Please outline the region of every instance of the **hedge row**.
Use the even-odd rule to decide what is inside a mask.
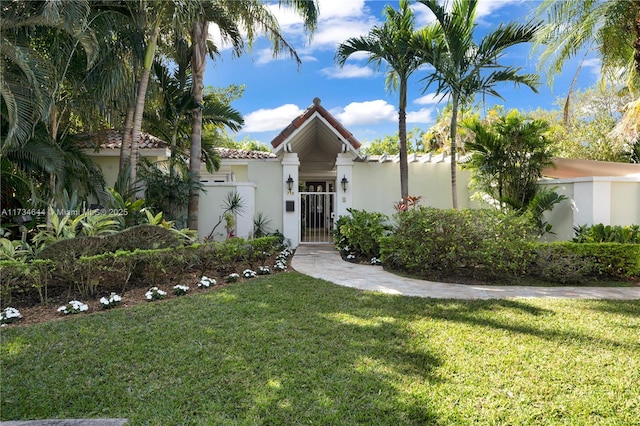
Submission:
[[[359,211],[351,211],[351,217],[341,217],[334,240],[342,253],[357,261],[368,260],[372,257],[380,257],[385,267],[434,280],[463,279],[474,279],[486,281],[510,281],[514,278],[531,277],[554,283],[580,283],[602,279],[627,279],[640,277],[640,245],[608,243],[593,244],[568,242],[552,243],[541,243],[536,240],[536,229],[521,216],[507,215],[495,210],[446,210],[420,207],[395,214],[391,233],[386,230],[392,228],[384,222],[388,219],[381,215]]]
[[[223,276],[236,272],[242,272],[240,268],[247,268],[255,270],[258,266],[274,266],[265,264],[268,259],[272,259],[284,248],[280,237],[269,236],[250,240],[230,239],[224,242],[216,242],[158,249],[111,252],[76,258],[72,256],[61,256],[62,261],[36,260],[28,263],[11,261],[0,262],[1,277],[0,292],[3,307],[18,301],[23,304],[46,303],[53,294],[75,294],[85,298],[112,291],[121,293],[128,289],[140,286],[153,286],[163,280],[171,279],[178,284],[185,273],[196,273],[200,276],[211,270]]]

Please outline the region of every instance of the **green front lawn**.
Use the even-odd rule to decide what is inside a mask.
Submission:
[[[29,327],[11,327],[2,330],[1,357],[1,419],[127,417],[134,424],[172,425],[195,424],[210,425],[295,424],[347,425],[456,424],[600,424],[623,425],[640,424],[640,302],[545,300],[443,301],[385,295],[344,288],[292,272],[258,279],[202,294],[76,317]]]

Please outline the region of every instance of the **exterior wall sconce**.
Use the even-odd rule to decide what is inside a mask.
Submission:
[[[291,195],[293,194],[293,187],[294,181],[290,174],[288,178],[286,181],[285,180],[288,190],[288,194]]]
[[[347,180],[346,175],[343,175],[343,177],[340,182],[342,188],[344,193],[345,192],[346,194],[347,186],[348,182],[349,184],[348,178]]]

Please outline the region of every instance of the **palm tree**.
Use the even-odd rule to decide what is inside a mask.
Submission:
[[[204,76],[207,52],[212,56],[217,52],[216,46],[207,42],[209,22],[217,24],[224,38],[232,42],[236,54],[241,54],[244,46],[239,35],[239,28],[244,29],[250,45],[257,33],[266,34],[272,41],[272,48],[275,55],[284,50],[289,53],[300,65],[300,59],[295,51],[282,36],[277,20],[262,1],[258,0],[235,1],[231,0],[215,1],[207,0],[203,2],[204,8],[202,17],[193,21],[191,29],[192,50],[191,63],[193,83],[193,97],[197,107],[193,109],[193,122],[191,138],[191,151],[189,167],[190,176],[195,181],[199,181],[201,163],[202,141],[202,128]],[[317,9],[315,1],[301,0],[279,0],[277,5],[290,7],[302,16],[306,30],[313,31],[317,22]],[[193,185],[188,206],[189,229],[198,230],[199,191]]]
[[[624,116],[611,133],[612,137],[638,143],[640,133],[640,0],[566,0],[559,2],[552,0],[545,0],[538,9],[538,16],[547,16],[547,23],[538,34],[536,45],[545,47],[540,58],[540,69],[548,69],[548,80],[553,83],[553,76],[562,71],[568,59],[583,51],[589,52],[596,49],[601,59],[602,74],[605,79],[616,82],[623,78],[633,99],[626,107]],[[567,110],[571,94],[571,90],[567,97]]]
[[[67,71],[71,58],[76,52],[81,51],[88,67],[94,60],[96,55],[96,45],[94,36],[88,25],[89,21],[90,8],[87,0],[75,0],[64,2],[4,2],[0,10],[0,124],[2,140],[2,152],[12,150],[27,142],[38,122],[51,120],[53,102]],[[54,49],[48,50],[36,41],[45,39],[55,40],[59,46],[64,46],[64,51]],[[56,59],[64,61],[59,68]]]
[[[368,62],[380,67],[384,62],[387,66],[387,72],[386,85],[388,90],[399,90],[398,111],[400,170],[401,197],[404,201],[409,194],[408,179],[406,114],[408,83],[409,76],[424,62],[416,54],[415,50],[410,46],[410,42],[414,35],[414,16],[408,0],[400,0],[398,12],[389,5],[384,8],[385,23],[379,27],[375,27],[365,36],[351,38],[340,44],[335,57],[338,64],[342,67],[350,56],[357,52],[368,52]]]
[[[499,62],[508,47],[532,41],[541,24],[530,23],[520,24],[514,23],[502,24],[496,29],[488,33],[477,44],[474,39],[475,19],[478,0],[454,0],[450,12],[436,0],[417,0],[432,12],[436,21],[418,32],[411,43],[420,58],[434,67],[424,79],[426,89],[435,83],[437,95],[450,96],[452,107],[450,127],[452,207],[457,209],[456,154],[456,138],[459,108],[472,103],[477,94],[492,95],[501,98],[495,87],[498,83],[509,82],[526,85],[537,93],[538,76],[534,74],[519,74],[521,68],[500,65]]]

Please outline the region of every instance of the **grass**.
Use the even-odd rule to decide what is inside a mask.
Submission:
[[[356,291],[290,272],[228,287],[218,291],[65,319],[35,326],[3,329],[1,348],[1,419],[127,417],[133,425],[193,425],[316,424],[331,425],[516,424],[627,425],[640,424],[640,302],[531,300],[458,301],[421,299]]]

